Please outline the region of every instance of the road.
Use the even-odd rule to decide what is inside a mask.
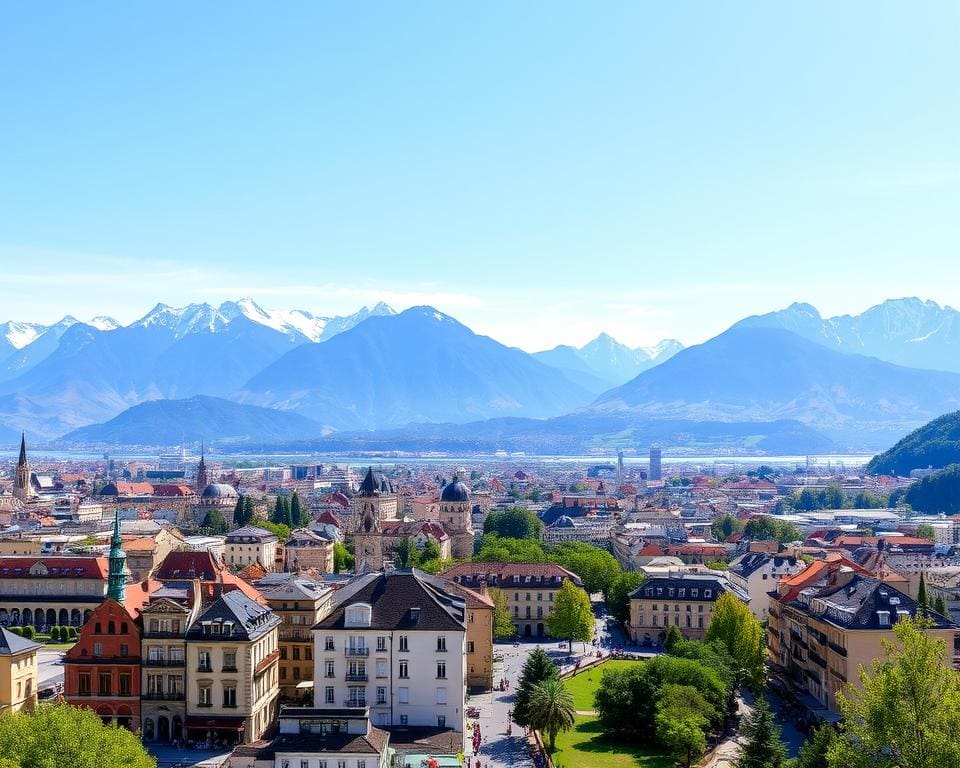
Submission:
[[[56,650],[39,650],[38,655],[38,691],[46,687],[58,684],[62,685],[64,681],[64,670],[62,662],[64,651]]]

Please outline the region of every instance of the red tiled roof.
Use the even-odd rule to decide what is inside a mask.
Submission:
[[[441,574],[442,578],[451,579],[462,576],[475,577],[480,574],[497,577],[501,580],[508,580],[515,576],[523,578],[528,576],[533,577],[553,578],[558,576],[570,579],[578,585],[582,582],[576,574],[554,563],[499,563],[471,562],[455,565]]]
[[[33,578],[51,578],[89,579],[106,580],[109,568],[107,558],[97,557],[57,557],[35,556],[9,556],[0,558],[0,577],[5,578],[16,577]],[[30,569],[38,562],[42,562],[47,569],[47,576],[30,574]]]
[[[316,522],[323,524],[336,526],[338,528],[340,527],[340,523],[334,514],[329,511],[325,511],[317,517]]]

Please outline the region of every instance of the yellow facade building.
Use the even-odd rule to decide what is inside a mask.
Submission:
[[[42,646],[0,627],[0,715],[7,712],[31,711],[37,702],[38,674],[37,653]]]

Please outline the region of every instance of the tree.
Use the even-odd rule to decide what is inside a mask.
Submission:
[[[628,623],[630,616],[630,594],[641,586],[646,579],[640,572],[623,571],[613,581],[604,596],[608,612],[622,623]]]
[[[442,551],[438,542],[433,539],[428,539],[420,552],[419,558],[421,562],[436,560],[441,560],[442,556]]]
[[[761,518],[750,520],[743,529],[744,537],[750,540],[773,540],[784,543],[800,540],[802,537],[798,530],[790,523],[767,516]]]
[[[547,558],[542,547],[539,542],[531,539],[504,538],[495,533],[485,533],[481,539],[476,553],[472,559],[476,562],[516,562],[539,563],[546,562]]]
[[[339,542],[334,542],[334,572],[339,573],[352,570],[354,566],[354,557],[343,543]]]
[[[494,603],[493,628],[493,638],[497,640],[513,637],[516,633],[516,628],[512,621],[508,606],[507,598],[505,594],[501,589],[494,587],[489,590],[489,595]]]
[[[554,548],[550,554],[550,559],[576,574],[580,577],[588,594],[606,593],[615,579],[622,571],[619,563],[610,552],[583,542],[565,542]]]
[[[220,511],[214,508],[209,510],[205,516],[201,524],[201,528],[205,529],[212,535],[223,535],[227,533],[228,529],[228,524]]]
[[[528,716],[531,727],[546,733],[549,739],[549,752],[553,752],[555,748],[555,738],[559,731],[568,731],[574,726],[576,713],[573,696],[558,677],[551,677],[532,687],[529,701]]]
[[[284,542],[290,537],[290,528],[286,525],[260,519],[256,519],[252,522],[257,526],[274,534],[278,538],[280,542]]]
[[[942,595],[938,594],[935,599],[933,606],[933,610],[938,614],[946,618],[950,618],[947,613],[947,611]]]
[[[828,765],[828,754],[833,744],[838,737],[837,732],[830,724],[822,726],[813,732],[810,737],[800,748],[797,756],[791,764],[791,768],[823,768]]]
[[[513,712],[513,720],[520,726],[527,727],[531,725],[529,713],[529,704],[533,687],[549,679],[558,677],[557,668],[543,649],[538,646],[528,657],[522,668],[515,698]]]
[[[484,523],[484,534],[495,533],[503,538],[524,539],[531,539],[540,540],[543,524],[536,514],[527,510],[517,507],[512,507],[502,511],[493,511],[488,514]]]
[[[124,728],[105,725],[97,714],[90,709],[61,705],[41,705],[31,714],[20,712],[0,717],[0,765],[17,766],[21,768],[48,768],[52,766],[69,766],[73,768],[101,768],[105,766],[123,766],[127,768],[156,768],[156,761],[146,752],[137,736]]]
[[[294,523],[291,518],[290,501],[287,497],[278,495],[275,502],[273,514],[271,515],[270,522],[280,525],[285,525],[289,529]]]
[[[668,684],[663,686],[657,703],[655,720],[657,740],[684,761],[685,768],[689,768],[693,760],[699,758],[705,752],[706,744],[705,732],[716,713],[695,687],[683,685]]]
[[[715,604],[710,624],[704,638],[706,642],[718,641],[724,644],[736,661],[743,680],[747,682],[756,690],[760,690],[764,682],[764,672],[763,667],[766,651],[765,635],[762,627],[746,605],[729,592],[724,592]]]
[[[572,642],[577,641],[586,642],[592,640],[595,624],[589,596],[583,590],[576,586],[568,579],[564,579],[560,589],[556,594],[554,605],[547,619],[547,625],[551,634],[556,637],[569,639],[572,652]]]
[[[308,509],[303,506],[301,501],[297,492],[293,492],[290,502],[290,509],[291,527],[305,527],[309,525],[312,519]]]
[[[415,567],[419,562],[419,553],[415,543],[411,537],[407,536],[401,539],[394,552],[395,559],[397,567],[403,569],[407,569]]]
[[[22,636],[26,639],[33,640],[35,635],[35,628],[31,625],[26,625],[22,627]]]
[[[917,595],[917,601],[918,609],[926,609],[930,607],[927,595],[924,575],[921,570]]]
[[[245,496],[239,495],[234,509],[233,520],[236,527],[241,527],[247,523],[244,517],[244,504]]]
[[[960,765],[960,743],[955,736],[960,730],[960,676],[945,659],[946,641],[929,633],[932,622],[924,617],[914,618],[899,619],[894,626],[895,642],[883,640],[884,659],[874,659],[869,669],[861,667],[859,671],[859,686],[840,691],[836,697],[845,722],[840,736],[830,748],[828,765],[832,768],[928,768]]]
[[[253,498],[249,495],[244,497],[243,510],[244,525],[251,522],[254,519],[256,512]]]
[[[925,523],[917,526],[916,533],[916,537],[926,539],[932,542],[936,542],[936,531],[932,525]]]
[[[731,514],[727,513],[711,522],[711,531],[714,538],[718,541],[724,541],[734,533],[742,532],[744,528],[744,523]]]
[[[740,731],[744,741],[740,754],[734,764],[736,768],[781,768],[786,764],[787,756],[786,748],[780,737],[781,729],[775,722],[766,701],[761,695],[756,701],[750,714],[745,721]]]
[[[683,639],[682,635],[678,627],[672,624],[667,629],[664,641],[664,648],[668,654],[670,653],[677,643]]]

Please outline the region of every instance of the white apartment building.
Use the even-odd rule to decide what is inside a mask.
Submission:
[[[278,538],[271,532],[253,525],[247,525],[229,533],[225,538],[225,544],[224,563],[230,567],[244,567],[258,562],[267,570],[273,570],[275,566],[278,543]]]
[[[463,599],[447,591],[442,581],[416,570],[400,570],[361,575],[336,592],[331,612],[314,627],[314,706],[319,708],[368,707],[374,726],[431,726],[463,732],[466,685],[466,607]]]
[[[761,621],[767,619],[770,602],[769,592],[777,592],[777,582],[781,579],[790,577],[804,570],[807,564],[794,555],[781,554],[775,555],[759,552],[753,552],[742,555],[731,562],[727,574],[729,582],[749,595],[749,606],[755,618]]]

